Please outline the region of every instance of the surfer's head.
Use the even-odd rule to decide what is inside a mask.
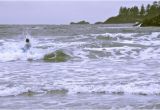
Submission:
[[[26,38],[26,42],[29,43],[30,42],[28,38]]]

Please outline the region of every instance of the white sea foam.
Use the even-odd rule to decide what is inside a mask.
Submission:
[[[21,41],[14,41],[10,42],[12,41],[8,42],[7,41],[3,44],[4,45],[0,47],[0,52],[1,50],[0,57],[0,61],[10,61],[21,60],[25,60],[29,57],[33,56],[34,57],[38,57],[40,53],[37,53],[33,51],[35,50],[31,48],[31,50],[26,53],[25,54],[22,50],[23,46],[24,43]]]
[[[1,34],[0,47],[0,97],[1,101],[0,108],[15,109],[17,108],[24,109],[43,108],[48,109],[64,108],[68,107],[72,109],[96,108],[109,109],[122,109],[151,108],[155,107],[159,109],[160,81],[159,82],[160,73],[159,69],[160,61],[160,32],[151,32],[153,28],[135,28],[127,30],[128,29],[104,29],[100,31],[95,25],[93,31],[91,25],[83,26],[78,26],[77,30],[75,26],[71,26],[72,28],[65,26],[59,30],[57,28],[49,28],[53,26],[37,26],[41,28],[31,29],[31,33],[35,36],[30,36],[32,47],[27,53],[23,53],[21,49],[25,45],[25,40],[21,35],[12,37],[10,35],[19,33],[20,28],[16,28],[16,32],[12,32],[15,28],[1,28],[5,35]],[[56,51],[57,50],[61,50],[72,57],[69,61],[61,63],[46,63],[42,61],[43,56],[48,53]],[[100,33],[104,31],[108,33],[96,34],[90,34],[91,32]],[[32,62],[26,60],[28,59],[33,59]],[[156,31],[158,28],[154,28]],[[87,30],[91,28],[91,31]],[[55,35],[62,35],[62,36],[57,36]],[[65,34],[68,36],[63,36]]]
[[[160,35],[160,33],[158,32],[154,32],[150,34],[144,34],[140,35],[137,33],[115,33],[95,34],[90,34],[89,36],[78,36],[78,38],[75,37],[76,41],[77,42],[70,41],[70,39],[65,39],[65,42],[63,42],[64,37],[60,43],[59,39],[57,43],[55,36],[53,40],[51,37],[47,38],[34,39],[30,37],[32,45],[31,51],[27,53],[28,54],[22,52],[21,48],[23,48],[24,44],[24,40],[16,40],[12,39],[2,40],[0,41],[4,44],[0,47],[1,54],[0,52],[0,61],[25,60],[28,58],[38,59],[42,59],[42,58],[46,53],[56,51],[54,50],[63,49],[69,51],[76,57],[83,58],[81,59],[85,59],[88,57],[89,53],[88,51],[97,51],[108,52],[112,53],[113,58],[118,59],[123,57],[124,58],[126,57],[147,59],[148,58],[155,58],[159,56],[159,49],[155,49],[157,45],[158,47],[160,43],[158,36]],[[98,36],[118,38],[113,41],[108,42],[102,41],[100,43],[98,39],[87,41],[83,41],[83,37],[85,40],[87,37],[90,39],[94,39],[94,37],[100,37]],[[108,47],[107,46],[103,46],[104,44],[108,45],[112,45]],[[96,46],[98,47],[92,47],[92,45]],[[147,46],[152,46],[149,48],[145,46]],[[73,37],[72,41],[75,38]],[[144,47],[146,48],[141,48]],[[97,53],[92,53],[95,54]]]
[[[66,92],[68,94],[84,94],[82,93],[89,94],[100,94],[98,93],[105,94],[117,94],[121,95],[125,94],[136,95],[159,95],[160,93],[159,85],[157,84],[153,84],[148,86],[148,85],[137,86],[136,83],[124,85],[93,85],[95,83],[92,83],[92,85],[75,85],[74,84],[70,85],[65,84],[60,86],[49,85],[42,87],[35,86],[33,87],[18,86],[12,87],[0,87],[0,96],[15,96],[20,95],[24,93],[26,93],[30,91],[39,94],[47,94],[47,91],[53,91]],[[139,84],[142,82],[138,82]]]

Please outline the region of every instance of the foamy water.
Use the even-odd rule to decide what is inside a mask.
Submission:
[[[8,34],[4,35],[0,35],[0,78],[0,102],[1,100],[0,108],[11,109],[19,108],[24,109],[39,109],[37,108],[48,109],[70,108],[77,109],[129,109],[150,109],[159,108],[160,96],[160,70],[160,60],[160,32],[156,31],[160,28],[140,28],[121,26],[120,28],[115,26],[110,28],[106,25],[87,25],[86,27],[77,25],[78,26],[26,26],[29,31],[32,47],[26,54],[22,50],[24,43],[24,38],[22,34],[22,31],[25,26],[19,26],[14,32],[15,26],[10,26],[0,29],[0,31]],[[71,56],[71,59],[65,62],[57,63],[49,63],[42,61],[45,54],[56,51],[57,50],[61,50],[65,53]]]

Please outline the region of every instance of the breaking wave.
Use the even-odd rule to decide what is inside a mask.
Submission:
[[[64,87],[60,86],[61,87],[57,86],[51,85],[48,87],[43,87],[41,88],[37,86],[38,87],[27,87],[23,86],[7,87],[3,87],[1,86],[0,90],[0,95],[1,97],[6,96],[10,96],[25,95],[29,96],[40,95],[45,95],[50,94],[54,95],[61,94],[110,94],[115,95],[113,94],[122,95],[126,94],[135,95],[144,95],[142,96],[151,95],[160,95],[160,91],[159,86],[158,84],[153,84],[155,85],[145,86],[127,85],[108,85],[104,86],[100,85],[85,85],[87,86],[81,85],[83,86],[77,85],[71,85],[65,86],[64,84]]]
[[[89,59],[95,59],[100,58],[116,60],[135,59],[151,59],[149,58],[155,59],[160,57],[160,51],[159,47],[160,41],[160,33],[158,32],[154,32],[152,33],[116,33],[94,34],[84,35],[70,36],[66,36],[48,37],[48,38],[44,36],[39,38],[33,38],[31,39],[32,47],[29,52],[25,53],[23,53],[22,49],[24,45],[24,43],[23,39],[10,39],[0,40],[0,52],[1,50],[0,57],[0,61],[9,61],[24,60],[31,59],[35,60],[39,60],[43,58],[45,54],[56,51],[56,50],[61,49],[70,54],[73,58],[78,59],[78,58],[82,60]]]

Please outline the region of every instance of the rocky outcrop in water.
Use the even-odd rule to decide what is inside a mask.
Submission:
[[[58,51],[52,52],[50,53],[45,55],[43,59],[45,62],[64,62],[70,59],[70,56],[66,54],[62,51],[60,50],[56,50]]]
[[[83,21],[76,22],[72,22],[70,23],[71,25],[74,24],[90,24],[90,23],[83,20]]]
[[[103,22],[97,21],[99,22],[95,22],[94,24],[105,24]]]

